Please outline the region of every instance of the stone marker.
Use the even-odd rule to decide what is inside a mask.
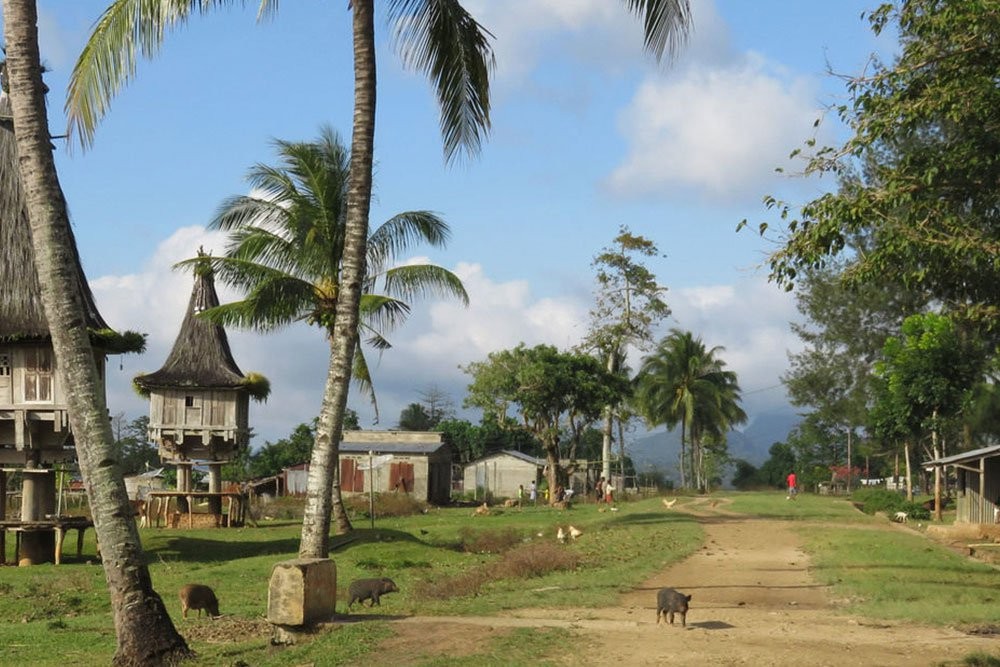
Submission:
[[[310,626],[316,623],[330,620],[335,612],[336,592],[336,570],[334,562],[329,559],[293,559],[277,563],[273,568],[269,584],[267,618],[270,623],[281,626]]]

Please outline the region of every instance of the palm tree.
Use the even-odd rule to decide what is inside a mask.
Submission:
[[[665,424],[669,429],[681,425],[681,445],[680,464],[681,486],[687,486],[687,470],[695,478],[695,470],[700,468],[701,453],[699,448],[702,436],[706,434],[721,438],[732,425],[746,421],[746,415],[739,406],[739,388],[734,372],[724,370],[725,363],[715,357],[724,348],[718,347],[706,349],[704,343],[690,332],[672,329],[651,354],[644,358],[636,379],[636,405],[649,426]],[[699,488],[704,488],[701,476],[693,480]],[[687,455],[687,443],[692,447],[690,460]]]
[[[340,439],[355,349],[367,243],[374,148],[376,84],[374,0],[351,0],[355,87],[350,172],[347,201],[344,256],[331,359],[310,470],[300,556],[325,558],[328,554],[330,516],[329,481],[334,473],[335,444]],[[427,74],[434,83],[441,112],[441,123],[446,159],[452,159],[461,148],[471,155],[476,154],[490,125],[489,76],[493,63],[490,35],[456,0],[385,0],[404,63]],[[67,104],[68,120],[85,144],[91,141],[96,127],[113,97],[134,74],[138,51],[150,58],[160,47],[167,27],[186,21],[195,10],[232,5],[237,0],[175,0],[151,3],[145,0],[116,0],[99,20],[73,72]],[[659,58],[666,52],[672,53],[685,35],[690,19],[689,0],[625,0],[626,7],[643,20],[646,48]],[[272,0],[260,0],[261,16],[277,6]]]
[[[153,588],[125,487],[122,469],[114,452],[112,430],[91,342],[84,296],[85,289],[66,207],[54,163],[47,120],[37,35],[37,8],[34,0],[4,0],[3,7],[7,59],[4,65],[4,86],[9,96],[19,166],[4,165],[5,204],[20,197],[19,209],[6,216],[2,224],[29,225],[35,267],[23,266],[22,271],[37,271],[41,299],[58,367],[65,388],[70,421],[98,538],[103,550],[102,563],[108,584],[117,639],[113,665],[169,665],[191,654],[183,638],[178,634],[162,601]]]
[[[275,141],[280,161],[279,166],[255,165],[246,178],[254,195],[233,196],[224,202],[209,227],[230,232],[225,257],[196,257],[179,264],[194,268],[207,261],[220,280],[246,293],[244,299],[204,311],[203,316],[221,324],[269,332],[301,320],[322,329],[333,347],[345,244],[345,203],[349,173],[349,156],[338,136],[326,126],[316,142]],[[411,309],[406,300],[421,296],[454,296],[467,305],[469,298],[458,276],[441,267],[429,264],[392,265],[397,257],[419,241],[443,248],[451,234],[446,222],[426,210],[399,213],[372,231],[367,242],[366,269],[360,300],[360,332],[365,341],[379,351],[392,347],[385,335],[405,320]],[[354,352],[354,379],[375,400],[367,361],[359,345]],[[347,532],[351,527],[333,477],[333,509],[339,533]]]

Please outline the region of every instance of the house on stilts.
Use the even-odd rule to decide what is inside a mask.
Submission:
[[[66,390],[60,375],[42,302],[31,239],[25,194],[21,186],[14,135],[10,125],[0,125],[0,529],[0,564],[6,560],[8,531],[15,536],[15,561],[25,564],[60,561],[62,536],[70,529],[76,529],[79,537],[92,523],[88,518],[61,516],[57,492],[57,477],[60,466],[77,458]],[[71,271],[76,272],[82,306],[103,393],[107,355],[142,351],[146,339],[136,332],[119,333],[111,329],[99,312],[85,276],[74,241]],[[20,482],[20,507],[8,513],[8,490]],[[6,95],[0,95],[0,116],[11,117],[10,103]]]
[[[269,382],[256,372],[244,375],[234,360],[224,327],[201,316],[203,312],[219,305],[210,258],[199,250],[199,261],[194,264],[194,284],[189,303],[176,340],[162,368],[154,372],[135,376],[134,384],[139,392],[150,399],[149,439],[158,446],[159,454],[164,463],[177,468],[176,490],[152,492],[146,506],[149,519],[165,519],[168,524],[193,526],[197,517],[200,525],[242,525],[246,514],[246,502],[240,493],[222,491],[222,467],[249,445],[249,399],[265,400],[269,393]],[[208,467],[208,493],[200,492],[193,487],[192,474],[195,465]],[[208,516],[195,517],[191,501],[208,499]],[[176,510],[169,509],[176,502]]]

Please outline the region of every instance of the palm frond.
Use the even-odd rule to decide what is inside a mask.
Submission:
[[[366,329],[381,334],[392,330],[406,320],[410,312],[409,305],[399,300],[386,295],[368,294],[363,294],[360,301],[360,317]]]
[[[375,422],[377,423],[379,419],[379,410],[376,396],[369,368],[363,351],[360,345],[356,348],[354,355],[352,373],[355,385],[362,394],[367,395],[370,399],[373,410],[375,414]]]
[[[397,257],[409,251],[412,246],[419,243],[424,243],[437,247],[444,247],[450,238],[451,232],[449,225],[435,213],[427,211],[409,211],[395,215],[372,231],[368,239],[367,258],[368,267],[371,272],[380,272]]]
[[[490,128],[489,76],[496,62],[490,42],[493,36],[466,11],[458,0],[389,0],[389,19],[393,26],[396,46],[405,65],[429,76],[435,86],[441,113],[440,125],[443,137],[446,159],[451,161],[461,148],[469,157],[479,152],[483,138]]]
[[[450,271],[435,265],[404,265],[387,270],[383,275],[384,291],[388,294],[408,301],[416,297],[455,297],[466,307],[470,301],[461,279]]]
[[[134,77],[138,55],[150,60],[159,51],[167,31],[187,21],[194,12],[205,13],[217,7],[245,4],[243,0],[115,0],[99,18],[73,69],[70,80],[65,108],[70,134],[76,134],[84,147],[92,144],[97,125],[107,113],[111,100]]]
[[[631,12],[638,15],[642,19],[644,30],[644,42],[646,50],[652,53],[657,60],[661,60],[665,54],[672,58],[688,37],[691,23],[691,12],[689,0],[626,0],[626,5]]]

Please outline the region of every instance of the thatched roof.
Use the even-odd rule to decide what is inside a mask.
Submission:
[[[162,368],[154,373],[137,376],[134,381],[139,388],[148,391],[152,387],[229,388],[246,386],[247,380],[233,358],[224,327],[197,316],[204,310],[218,306],[219,301],[215,287],[213,274],[207,263],[196,267],[193,290],[186,313],[172,350]]]
[[[14,135],[9,123],[0,123],[0,342],[31,341],[46,340],[50,338],[49,328],[44,312],[31,242],[26,199],[21,183]],[[78,273],[81,300],[85,313],[87,328],[91,331],[94,344],[106,350],[113,349],[117,352],[140,350],[144,345],[144,339],[137,334],[129,334],[124,338],[112,331],[99,312],[83,271],[74,240],[73,245],[74,270]],[[0,117],[10,118],[11,114],[10,102],[6,94],[0,94]]]

